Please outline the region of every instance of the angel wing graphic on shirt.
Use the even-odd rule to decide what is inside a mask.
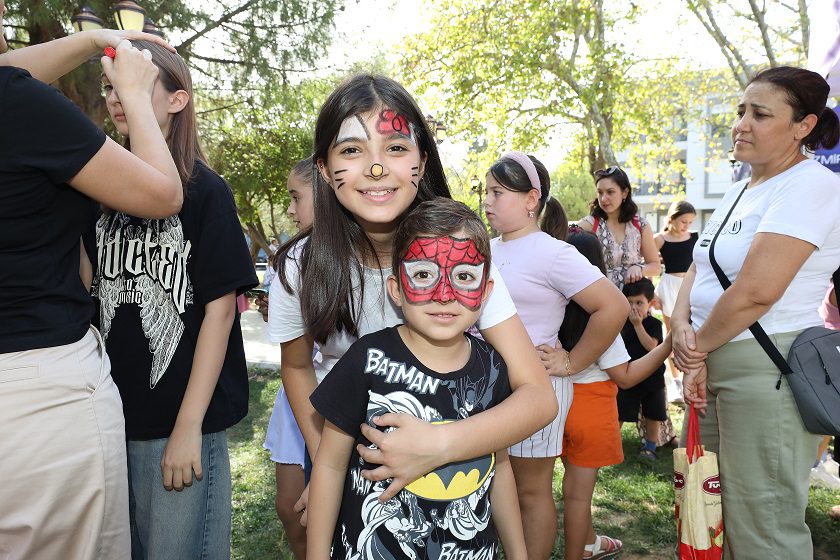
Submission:
[[[154,388],[166,371],[177,349],[185,329],[174,295],[162,285],[154,270],[150,274],[149,267],[155,267],[155,262],[144,263],[143,270],[134,279],[125,280],[122,259],[122,250],[107,252],[99,266],[105,265],[113,277],[109,278],[103,274],[98,275],[96,289],[100,302],[100,324],[103,336],[107,338],[116,311],[128,291],[129,299],[138,305],[142,330],[148,341],[152,360],[149,383],[150,388]],[[174,248],[177,253],[187,251],[182,225],[177,216],[159,220],[142,220],[142,226],[129,226],[127,218],[117,213],[111,220],[104,216],[98,225],[98,242],[101,247],[110,242],[125,243],[132,239],[143,239],[158,252],[161,247]],[[192,301],[192,289],[190,280],[183,268],[178,272],[184,275],[183,282],[187,303]]]

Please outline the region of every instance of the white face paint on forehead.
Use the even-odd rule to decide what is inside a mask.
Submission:
[[[360,115],[354,115],[347,118],[343,121],[336,137],[334,145],[337,145],[345,141],[356,139],[370,139],[370,135]]]

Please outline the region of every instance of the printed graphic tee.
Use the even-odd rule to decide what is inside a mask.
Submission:
[[[363,462],[354,447],[350,459],[338,520],[333,537],[332,558],[496,558],[498,554],[498,536],[492,521],[489,490],[495,468],[495,454],[443,466],[410,484],[395,497],[382,504],[378,498],[389,482],[370,482],[361,477],[361,470],[374,467]],[[312,405],[328,420],[364,445],[372,445],[361,434],[359,427],[364,421],[373,426],[370,418],[390,412],[411,414],[428,422],[443,423],[460,420],[490,408],[508,396],[511,391],[504,362],[491,346],[467,334],[471,347],[471,355],[465,367],[457,371],[443,374],[430,370],[415,358],[404,344],[395,326],[364,336],[353,344],[311,396]]]
[[[143,440],[170,437],[188,382],[206,304],[230,292],[242,293],[258,284],[255,271],[237,216],[232,193],[224,180],[200,162],[196,163],[181,212],[169,218],[146,220],[118,212],[101,216],[96,225],[97,267],[92,290],[98,304],[97,320],[112,364],[112,375],[122,395],[128,439]],[[223,367],[203,422],[203,434],[225,430],[247,414],[248,386],[243,341],[237,312],[228,341]]]

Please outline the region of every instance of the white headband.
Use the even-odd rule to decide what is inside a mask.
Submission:
[[[511,151],[504,154],[500,159],[509,159],[519,164],[523,168],[527,175],[531,184],[532,188],[537,190],[540,194],[540,198],[542,198],[542,191],[537,170],[533,162],[525,153],[517,151]]]

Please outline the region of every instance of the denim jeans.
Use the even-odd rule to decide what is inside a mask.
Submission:
[[[133,560],[162,560],[177,559],[228,560],[230,556],[231,518],[231,476],[226,431],[203,435],[201,460],[203,472],[202,480],[193,480],[192,486],[186,487],[181,491],[167,491],[163,486],[160,462],[168,439],[127,442],[128,454],[132,556]]]

